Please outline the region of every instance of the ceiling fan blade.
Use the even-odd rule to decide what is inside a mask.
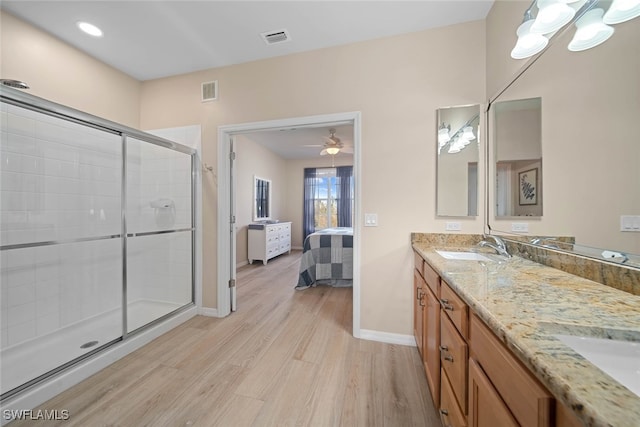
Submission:
[[[327,153],[327,149],[326,148],[324,149],[320,152],[321,157],[322,156],[329,154]]]
[[[308,144],[306,145],[302,145],[302,147],[323,147],[323,145],[321,144]]]
[[[346,147],[346,146],[341,148],[341,152],[352,154],[354,153],[353,147]]]

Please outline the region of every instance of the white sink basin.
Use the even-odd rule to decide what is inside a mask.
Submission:
[[[435,251],[445,259],[458,260],[483,261],[491,261],[491,259],[481,254],[474,252],[443,251],[437,250]]]
[[[629,389],[634,393],[640,397],[640,342],[635,342],[605,339],[589,337],[556,334],[555,337],[581,355],[596,366]]]

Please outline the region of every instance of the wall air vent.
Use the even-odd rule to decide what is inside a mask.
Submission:
[[[217,80],[213,81],[207,82],[202,83],[201,94],[201,98],[202,102],[205,102],[217,100],[218,96],[218,81]]]
[[[261,33],[261,36],[267,45],[271,45],[276,44],[287,42],[291,40],[291,37],[286,29],[281,29],[283,30],[272,31]]]

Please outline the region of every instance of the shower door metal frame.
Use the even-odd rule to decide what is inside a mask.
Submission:
[[[83,242],[121,238],[122,242],[122,336],[100,346],[11,390],[7,391],[0,396],[0,401],[5,401],[36,384],[61,372],[129,337],[153,326],[195,305],[196,266],[195,261],[196,241],[196,175],[197,171],[196,150],[190,147],[114,122],[59,104],[49,101],[9,87],[0,86],[0,102],[16,106],[109,133],[121,136],[122,146],[121,233],[110,235],[4,245],[0,245],[0,251]],[[166,230],[151,232],[127,233],[126,197],[127,173],[127,137],[189,155],[191,159],[191,227],[173,230]],[[191,301],[184,305],[130,332],[127,331],[127,238],[131,237],[182,232],[191,231]]]

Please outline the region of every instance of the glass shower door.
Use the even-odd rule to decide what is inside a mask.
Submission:
[[[0,290],[0,326],[0,384],[2,397],[10,395],[42,376],[60,369],[70,362],[120,338],[123,330],[122,289],[122,221],[121,198],[122,176],[122,139],[120,135],[14,105],[1,102],[0,161],[1,184],[0,213]]]
[[[127,198],[127,332],[131,332],[193,302],[193,293],[192,239],[193,235],[192,210],[191,156],[183,153],[137,139],[128,137],[126,146],[127,170]]]

